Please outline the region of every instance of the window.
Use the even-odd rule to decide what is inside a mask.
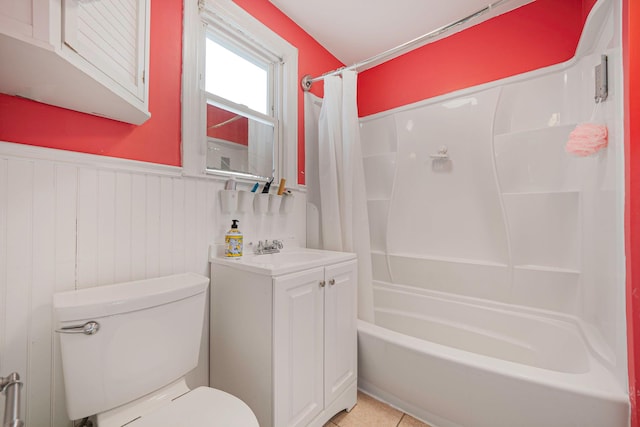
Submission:
[[[222,170],[239,174],[248,174],[257,177],[268,178],[275,174],[274,144],[278,142],[276,137],[278,130],[278,97],[274,96],[277,85],[277,77],[281,61],[279,57],[255,44],[240,35],[229,37],[223,32],[212,28],[207,30],[205,44],[205,65],[204,80],[207,116],[206,125],[207,150],[206,163],[207,170],[214,171]]]
[[[270,109],[270,90],[273,85],[273,74],[270,70],[271,66],[269,62],[250,56],[241,49],[232,47],[225,47],[222,41],[218,41],[214,34],[208,34],[206,39],[205,88],[206,92],[217,95],[230,101],[247,106],[248,108],[266,115]]]
[[[183,71],[183,170],[188,174],[233,175],[250,180],[283,177],[295,182],[297,153],[297,50],[229,0],[202,1],[185,0],[185,29]]]

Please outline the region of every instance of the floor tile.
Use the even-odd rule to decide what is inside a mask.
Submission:
[[[411,416],[405,413],[397,427],[431,427],[431,426],[423,422],[418,420]]]
[[[331,421],[341,427],[397,427],[404,414],[400,411],[395,409],[359,391],[357,403],[352,410],[348,413],[344,411],[336,415]]]

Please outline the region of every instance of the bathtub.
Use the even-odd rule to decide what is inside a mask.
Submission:
[[[579,326],[568,318],[545,316],[493,303],[485,304],[479,300],[449,297],[445,294],[414,291],[404,286],[387,284],[376,288],[376,301],[384,301],[384,305],[377,305],[375,311],[376,324],[358,321],[359,389],[437,427],[626,427],[629,422],[628,395],[587,345]]]

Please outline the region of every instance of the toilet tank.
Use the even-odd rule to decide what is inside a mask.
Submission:
[[[187,273],[153,279],[136,281],[55,294],[53,303],[57,330],[60,342],[68,414],[71,419],[77,419],[106,411],[136,399],[156,390],[180,378],[197,366],[203,325],[208,277]],[[88,322],[97,322],[100,329],[94,334],[76,333],[75,327],[84,325]]]

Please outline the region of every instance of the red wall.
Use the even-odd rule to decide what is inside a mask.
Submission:
[[[627,281],[627,322],[628,356],[631,410],[631,426],[636,427],[640,426],[640,411],[637,400],[637,394],[640,389],[640,237],[640,144],[638,140],[640,136],[640,4],[635,0],[624,0],[623,5],[623,68],[625,76],[624,88],[625,98],[625,192],[625,226]]]
[[[573,55],[583,23],[595,0],[538,0],[533,3],[440,41],[423,47],[363,73],[359,77],[359,115],[364,116],[460,89],[565,61]],[[151,1],[150,106],[152,118],[141,126],[130,125],[0,94],[0,140],[180,166],[180,90],[182,22],[182,0]],[[640,144],[636,141],[640,134],[640,5],[634,0],[623,0],[623,41],[625,84],[625,145],[626,179],[625,227],[627,266],[627,301],[630,387],[633,426],[640,426],[640,414],[635,398],[640,378],[640,365],[636,355],[640,355],[640,256],[636,255],[640,247]],[[300,28],[266,0],[235,0],[235,2],[299,49],[299,75],[310,74],[315,76],[343,65]],[[299,90],[299,182],[304,183],[304,133],[302,92]],[[322,84],[314,84],[313,91],[322,96]]]
[[[298,62],[299,80],[306,74],[310,74],[315,77],[327,71],[335,69],[344,65],[325,49],[314,39],[267,0],[232,0],[237,4],[290,43],[298,48],[299,52]],[[304,170],[305,155],[304,144],[304,133],[303,92],[298,84],[298,183],[305,183]],[[323,84],[314,84],[311,91],[319,96],[323,95]]]
[[[150,102],[151,119],[139,127],[14,97],[0,94],[0,140],[27,144],[179,166],[181,162],[180,148],[181,138],[181,112],[180,108],[182,41],[182,0],[151,1]],[[236,3],[299,49],[299,77],[308,74],[316,75],[344,65],[267,0],[236,0]],[[304,184],[304,123],[302,90],[298,89],[299,116],[298,121],[298,181]],[[322,96],[322,85],[315,85],[314,92]]]
[[[151,118],[141,126],[137,126],[47,105],[24,99],[0,94],[0,140],[61,149],[179,166],[181,162],[180,145],[181,138],[180,109],[182,38],[182,0],[177,0],[151,1],[151,36],[149,94]]]
[[[538,0],[520,8],[489,20],[446,38],[429,44],[364,72],[359,75],[358,104],[360,116],[365,116],[465,88],[529,71],[568,60],[574,55],[584,21],[595,0]]]
[[[531,4],[435,43],[426,46],[361,74],[359,78],[359,109],[362,116],[414,102],[451,91],[566,60],[573,55],[584,17],[595,0],[568,0],[561,2],[553,0],[538,0]],[[178,0],[166,0],[152,3],[151,22],[150,85],[150,103],[151,119],[141,126],[130,125],[0,94],[0,140],[175,165],[180,165],[180,126],[181,14],[182,1]],[[235,0],[235,2],[299,49],[299,75],[310,74],[315,76],[343,65],[267,0]],[[299,90],[298,144],[299,182],[304,183],[304,132],[302,91]],[[322,96],[322,84],[315,84],[312,91]]]

